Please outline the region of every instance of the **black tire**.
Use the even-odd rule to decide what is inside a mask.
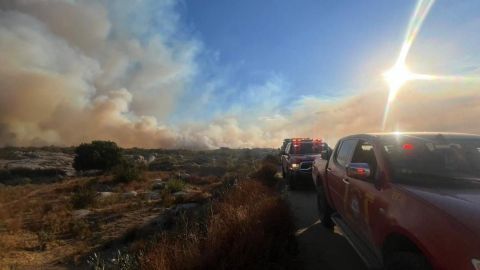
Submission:
[[[332,219],[331,218],[333,211],[329,205],[326,199],[324,191],[323,186],[318,186],[317,189],[317,207],[321,224],[326,228],[332,231],[333,231],[334,225],[335,225]]]
[[[305,185],[306,186],[306,190],[311,191],[315,190],[315,185],[313,181],[312,179],[312,181],[308,181]]]
[[[397,252],[392,254],[385,258],[385,265],[384,269],[387,270],[431,270],[431,267],[428,262],[426,258],[420,254],[411,252]]]
[[[291,172],[287,172],[287,180],[288,186],[290,190],[296,190],[297,188],[295,181],[296,180],[294,176],[293,176]]]

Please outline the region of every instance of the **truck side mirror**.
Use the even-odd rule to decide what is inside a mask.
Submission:
[[[373,179],[373,183],[376,189],[380,190],[384,187],[386,176],[384,171],[380,171]]]
[[[347,165],[346,169],[347,173],[347,176],[358,179],[364,180],[370,177],[371,172],[370,167],[368,163],[351,163]]]

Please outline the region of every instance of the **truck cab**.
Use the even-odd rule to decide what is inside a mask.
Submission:
[[[319,139],[316,140],[303,138],[301,139],[291,139],[291,141],[287,143],[284,151],[282,155],[282,176],[285,178],[290,189],[295,189],[299,186],[311,186],[312,163],[315,158],[320,155],[321,151],[327,146]]]
[[[312,174],[314,178],[317,191],[317,204],[322,222],[326,227],[331,228],[334,221],[370,268],[401,269],[441,269],[480,270],[480,136],[463,134],[441,133],[381,133],[379,134],[364,134],[349,136],[340,140],[331,155],[325,155],[315,160]]]

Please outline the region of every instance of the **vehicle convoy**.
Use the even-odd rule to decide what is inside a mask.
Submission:
[[[293,140],[289,138],[288,138],[284,139],[284,140],[281,147],[280,148],[280,152],[281,154],[285,152],[286,147],[288,144],[289,143]]]
[[[314,140],[306,138],[296,138],[292,139],[286,139],[283,143],[287,142],[281,158],[282,160],[282,176],[286,179],[290,189],[294,189],[301,185],[312,185],[311,177],[312,173],[312,164],[315,157],[319,156],[322,150],[329,146],[318,139]]]
[[[333,151],[323,151],[320,157],[316,158],[313,167],[312,175],[317,192],[317,203],[322,224],[328,228],[333,228],[334,223],[340,227],[344,234],[369,267],[391,269],[429,269],[480,270],[480,136],[463,134],[447,133],[381,133],[354,135],[341,139]]]

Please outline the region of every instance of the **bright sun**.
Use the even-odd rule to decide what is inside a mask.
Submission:
[[[400,63],[401,64],[397,64],[387,71],[383,73],[383,76],[388,85],[391,92],[391,98],[395,98],[395,95],[398,90],[408,81],[412,79],[414,79],[414,74],[408,70],[407,65]]]

